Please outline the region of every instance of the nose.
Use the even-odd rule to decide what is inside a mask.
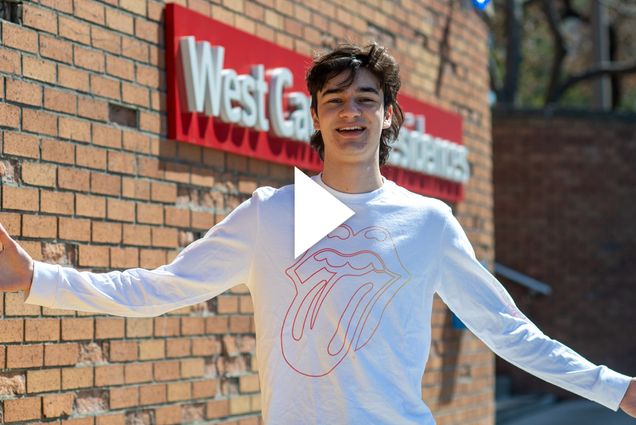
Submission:
[[[359,106],[353,98],[345,100],[342,104],[342,106],[339,114],[341,118],[354,118],[360,116],[361,112]]]

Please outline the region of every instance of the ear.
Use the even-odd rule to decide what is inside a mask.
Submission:
[[[392,105],[388,105],[390,106],[386,109],[384,116],[383,124],[382,128],[385,129],[389,128],[391,125],[393,113],[393,109]]]
[[[318,131],[320,130],[319,121],[318,116],[315,109],[311,107],[310,106],[313,125],[314,129]]]

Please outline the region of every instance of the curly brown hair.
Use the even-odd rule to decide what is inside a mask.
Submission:
[[[308,71],[306,77],[307,88],[311,96],[311,107],[317,115],[317,94],[325,85],[328,81],[345,71],[349,71],[349,75],[342,85],[343,89],[349,87],[353,82],[359,69],[364,68],[371,72],[378,80],[384,96],[384,106],[385,110],[392,105],[393,113],[390,127],[382,130],[380,142],[379,157],[379,165],[382,166],[387,162],[391,148],[390,144],[397,139],[404,117],[403,112],[397,100],[397,96],[401,83],[398,64],[385,48],[374,42],[365,46],[361,46],[350,44],[341,44],[331,51],[314,59],[312,65]],[[324,143],[320,131],[315,131],[310,140],[310,144],[324,161]]]

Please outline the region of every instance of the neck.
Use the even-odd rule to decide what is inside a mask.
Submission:
[[[340,192],[352,194],[370,192],[379,188],[383,185],[383,181],[377,161],[374,165],[363,164],[344,164],[340,163],[336,164],[332,162],[325,161],[322,173],[322,181],[328,186]]]

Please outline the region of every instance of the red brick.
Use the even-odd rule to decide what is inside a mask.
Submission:
[[[202,229],[206,230],[211,228],[215,223],[213,214],[208,212],[202,211],[191,211],[192,217],[192,227],[196,229]]]
[[[147,226],[135,225],[130,225],[124,224],[123,229],[123,240],[124,244],[128,245],[132,245],[145,246],[150,245],[151,241],[151,228]]]
[[[93,246],[79,245],[79,266],[84,267],[108,267],[110,263],[109,254],[109,248],[104,246]]]
[[[58,140],[44,139],[41,144],[42,148],[42,160],[72,165],[74,162],[75,152],[75,148],[73,144]],[[45,99],[46,97],[46,91],[45,93]]]
[[[187,400],[187,399],[191,398],[191,387],[190,382],[177,382],[168,384],[168,401],[172,402],[175,401]]]
[[[134,34],[133,18],[129,15],[118,10],[113,8],[106,8],[106,19],[107,27],[115,30],[129,34]]]
[[[207,379],[200,381],[196,381],[192,383],[192,397],[196,399],[197,398],[212,398],[216,395],[217,391],[217,387],[219,384],[218,380],[212,379]]]
[[[128,174],[136,174],[136,158],[134,154],[122,152],[108,151],[108,170],[112,172]]]
[[[136,74],[136,81],[140,84],[148,86],[152,88],[158,89],[160,86],[160,73],[157,68],[144,65],[137,65]]]
[[[91,172],[91,191],[98,194],[117,196],[121,194],[121,177],[102,173]]]
[[[125,319],[121,318],[95,318],[95,339],[101,339],[122,338],[126,335],[124,333],[125,325]]]
[[[217,312],[220,314],[224,314],[239,313],[239,308],[238,297],[236,296],[221,295],[217,297]]]
[[[109,409],[115,409],[136,406],[139,402],[139,391],[138,387],[125,387],[121,388],[116,388],[110,389],[109,396]]]
[[[76,90],[83,92],[89,92],[89,73],[86,71],[72,67],[68,67],[63,65],[58,65],[58,82],[61,86]]]
[[[123,414],[112,414],[110,415],[99,416],[94,419],[96,420],[95,425],[125,425],[126,421],[126,416]]]
[[[100,222],[94,221],[92,224],[92,241],[100,243],[112,243],[117,244],[121,242],[122,238],[122,228],[120,223]]]
[[[6,131],[4,134],[4,154],[26,157],[35,159],[39,159],[39,141],[37,137],[29,135]],[[2,105],[0,104],[0,110]],[[0,112],[1,117],[2,112]]]
[[[6,20],[3,20],[2,31],[2,37],[3,45],[31,53],[37,53],[38,47],[38,36],[37,32],[23,27]]]
[[[180,405],[172,405],[168,406],[158,407],[155,410],[155,417],[157,425],[167,425],[180,424],[182,417],[182,409]]]
[[[180,319],[177,317],[158,317],[154,319],[154,336],[176,336],[180,335]]]
[[[239,377],[239,389],[241,393],[250,392],[257,392],[260,390],[259,379],[258,375],[247,375]]]
[[[181,360],[181,377],[184,378],[200,377],[204,375],[205,371],[205,366],[203,358],[196,358],[192,359]]]
[[[29,185],[51,187],[55,187],[56,183],[56,167],[52,165],[32,162],[22,162],[21,177],[23,182]]]
[[[142,249],[140,252],[140,267],[148,269],[153,269],[165,264],[166,264],[166,256],[165,251],[159,250],[154,250]]]
[[[206,418],[209,419],[218,418],[228,416],[229,412],[229,400],[215,400],[213,401],[209,401],[206,405]]]
[[[175,248],[178,247],[178,234],[176,229],[170,228],[158,228],[152,227],[152,245],[156,247],[165,247],[169,248],[171,247]]]
[[[122,55],[140,62],[148,63],[149,59],[149,46],[146,42],[129,37],[122,37]]]
[[[0,342],[4,343],[9,342],[23,342],[24,322],[22,319],[4,319],[0,321]]]
[[[101,148],[92,146],[93,145],[86,146],[78,145],[76,148],[76,161],[78,166],[86,167],[99,170],[106,170],[107,160],[107,151]]]
[[[138,360],[138,343],[131,341],[113,341],[110,343],[109,360],[112,362],[127,361]]]
[[[10,400],[5,400],[3,403],[3,413],[4,422],[6,423],[36,419],[40,419],[41,415],[41,397],[29,397],[25,398]]]
[[[127,318],[126,321],[126,335],[128,338],[139,337],[145,337],[153,335],[153,318]]]
[[[78,99],[78,114],[83,117],[88,118],[95,120],[102,121],[107,121],[109,118],[108,107],[108,103],[102,100],[98,99],[94,99],[87,97],[80,96]]]
[[[41,56],[69,64],[71,64],[73,60],[72,44],[70,42],[41,34],[40,37],[40,52]]]
[[[65,344],[56,344],[52,345],[48,344],[44,346],[45,366],[59,366],[75,364],[79,358],[79,346],[75,343],[69,343]]]
[[[88,340],[93,338],[94,323],[92,318],[62,318],[62,340]]]
[[[24,297],[23,293],[18,292],[14,293],[5,293],[5,316],[36,316],[40,314],[40,307],[36,305],[24,304]],[[21,241],[20,244],[29,252],[27,247],[28,241]],[[41,244],[37,243],[38,247]]]
[[[95,123],[93,126],[93,143],[96,145],[114,148],[120,149],[122,145],[122,138],[121,129],[108,125],[99,124]]]
[[[21,54],[16,51],[7,49],[0,46],[0,71],[12,75],[22,75],[21,58]]]
[[[71,393],[67,393],[63,394],[56,394],[44,396],[42,401],[43,407],[43,413],[45,418],[53,418],[70,415],[73,411],[73,405],[75,398],[75,394]]]
[[[128,59],[118,57],[110,55],[106,55],[106,73],[118,78],[130,81],[134,79],[134,75],[135,69],[134,62]]]
[[[135,268],[139,267],[139,250],[136,248],[111,248],[110,251],[111,265],[110,263],[111,268],[118,269],[128,269]]]
[[[145,87],[127,83],[123,82],[122,85],[122,101],[126,103],[132,104],[147,108],[149,105],[149,90]]]
[[[25,326],[25,341],[57,341],[60,337],[60,324],[59,319],[54,319],[31,319],[26,321]]]
[[[141,223],[158,224],[163,224],[163,209],[160,205],[141,203],[137,203],[137,221]]]
[[[72,215],[74,211],[74,196],[72,193],[64,192],[53,192],[42,190],[40,194],[41,198],[41,211],[50,213],[66,215]]]
[[[106,203],[104,198],[96,196],[76,194],[76,214],[80,216],[84,216],[96,218],[104,218],[106,215]]]
[[[61,375],[59,369],[45,369],[43,370],[31,370],[27,371],[27,391],[30,393],[35,393],[53,391],[58,391],[61,387]]]
[[[22,111],[22,126],[23,130],[30,131],[35,133],[44,134],[51,136],[57,136],[58,128],[57,117],[53,114],[46,111],[34,110],[23,108]]]
[[[125,365],[124,368],[125,383],[129,384],[134,383],[148,382],[152,380],[152,363],[131,363]]]
[[[154,384],[140,387],[140,404],[144,405],[151,404],[156,404],[165,403],[167,399],[166,386],[165,384]]]
[[[120,100],[120,95],[121,85],[120,80],[109,77],[92,74],[90,75],[91,93],[92,93],[98,96],[104,97],[116,100]]]
[[[62,388],[66,389],[87,388],[93,386],[94,381],[93,378],[93,367],[81,367],[79,368],[68,368],[62,369]]]
[[[62,37],[85,44],[90,44],[90,27],[87,23],[60,15],[59,18],[59,33]]]
[[[141,360],[156,359],[165,358],[165,340],[144,340],[139,343],[139,357]]]
[[[131,198],[144,200],[148,200],[150,197],[150,186],[149,182],[131,178],[127,177],[123,177],[122,184],[122,195],[127,198]]]
[[[63,167],[57,167],[57,180],[60,189],[67,189],[84,192],[88,192],[90,188],[90,173],[87,171],[79,169]]]
[[[56,66],[55,62],[28,56],[24,56],[22,61],[23,65],[22,76],[49,83],[55,83],[56,79]]]
[[[2,102],[0,105],[0,126],[16,128],[20,127],[20,108],[14,105],[10,105],[6,103]]]
[[[11,345],[7,346],[7,368],[24,368],[41,367],[43,363],[43,347],[40,343],[36,345]]]
[[[95,385],[99,387],[115,385],[122,385],[124,382],[124,365],[105,365],[103,366],[97,366],[95,369]]]
[[[6,79],[6,99],[10,101],[35,106],[42,106],[42,88],[38,85],[26,81],[10,79]]]
[[[49,10],[38,7],[28,3],[22,5],[22,18],[24,26],[34,28],[34,29],[51,33],[57,34],[57,18],[56,14]]]
[[[96,48],[101,50],[119,55],[121,54],[121,36],[112,31],[100,28],[101,27],[93,26],[91,28],[91,40],[92,46]]]
[[[13,213],[3,212],[0,211],[0,222],[5,228],[8,233],[13,237],[19,237],[21,234],[21,215],[17,213]],[[0,295],[0,315],[4,314],[3,313],[3,301]]]
[[[68,218],[60,217],[58,223],[58,234],[60,239],[64,240],[81,241],[85,242],[90,241],[91,237],[90,229],[91,229],[89,220],[83,219]]]
[[[68,117],[59,117],[59,137],[87,143],[91,141],[91,129],[89,121]]]
[[[23,217],[23,222],[22,235],[27,237],[42,238],[48,238],[52,239],[57,237],[57,221],[56,217],[50,216],[39,216],[27,215]]]
[[[190,356],[191,352],[191,340],[185,338],[167,339],[166,346],[166,353],[169,358]]]
[[[153,376],[156,381],[163,381],[178,380],[180,377],[180,363],[177,361],[167,361],[165,362],[160,362],[154,363],[154,369]]]
[[[11,210],[13,209],[27,211],[39,211],[39,203],[38,190],[36,189],[16,187],[6,186],[2,186],[2,208],[6,210]]]
[[[135,131],[123,130],[123,149],[131,151],[145,153],[150,153],[149,139],[147,135],[141,134]]]
[[[98,24],[103,25],[105,24],[105,15],[104,6],[92,0],[74,0],[74,7],[75,16],[82,19]]]

